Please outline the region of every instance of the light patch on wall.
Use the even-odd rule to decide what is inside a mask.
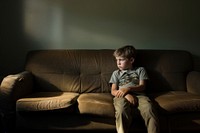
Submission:
[[[63,40],[63,16],[62,7],[60,6],[52,5],[52,4],[45,1],[25,0],[24,3],[24,8],[25,6],[24,13],[24,31],[27,37],[33,41],[37,42],[41,45],[45,45],[44,47],[48,46],[46,47],[50,48],[55,47],[54,45],[58,46],[56,47],[61,47],[61,44]]]
[[[124,42],[123,38],[115,35],[117,34],[111,34],[116,31],[120,26],[116,25],[112,23],[104,22],[106,20],[100,20],[101,22],[97,19],[92,18],[92,19],[82,17],[69,12],[67,7],[63,4],[45,0],[40,1],[30,0],[25,0],[24,3],[25,10],[24,11],[24,29],[26,36],[38,46],[44,48],[108,48],[112,48],[112,44],[119,44]],[[101,26],[98,25],[101,23]]]
[[[63,19],[64,21],[62,12],[61,8],[57,7],[54,7],[52,14],[51,23],[52,27],[51,28],[52,31],[50,31],[50,41],[54,44],[61,44],[63,39],[63,25],[64,27],[63,21]]]

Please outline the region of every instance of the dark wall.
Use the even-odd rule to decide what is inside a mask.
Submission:
[[[0,67],[0,75],[6,75],[12,73],[16,73],[23,70],[23,67],[26,53],[30,50],[35,49],[114,49],[128,43],[133,45],[139,49],[177,49],[188,50],[194,55],[195,63],[195,69],[200,70],[200,17],[200,8],[199,10],[200,2],[197,0],[168,0],[166,1],[156,0],[77,0],[3,0],[0,3],[0,12],[1,18],[0,24],[1,28],[0,33],[0,58],[1,62]]]
[[[1,15],[0,22],[0,61],[1,59],[0,68],[0,75],[4,75],[10,73],[16,72],[20,69],[21,69],[23,61],[24,61],[24,57],[23,57],[25,52],[24,50],[26,49],[24,44],[23,43],[23,26],[22,13],[23,15],[22,6],[22,2],[20,1],[3,0],[1,1],[0,2],[0,17]]]

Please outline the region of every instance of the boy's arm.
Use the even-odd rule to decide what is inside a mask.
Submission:
[[[112,84],[111,90],[111,94],[116,97],[124,97],[127,93],[128,95],[128,92],[132,91],[129,89],[131,89],[135,90],[132,88],[122,88],[118,90],[118,86],[116,84]]]
[[[118,88],[116,84],[112,84],[111,87],[111,94],[114,96],[116,96],[117,91],[117,87]]]
[[[135,91],[140,92],[145,90],[146,82],[146,80],[140,80],[139,83],[139,85],[133,86],[131,86],[127,88],[122,88],[120,89],[124,94],[125,95],[129,92]]]
[[[122,97],[126,94],[122,91],[120,90],[122,89],[118,90],[118,86],[116,84],[112,84],[111,89],[111,94],[116,97]]]

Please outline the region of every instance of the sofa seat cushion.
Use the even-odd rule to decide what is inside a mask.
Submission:
[[[51,110],[62,109],[67,108],[74,104],[76,102],[77,98],[79,95],[78,93],[66,92],[38,92],[23,98],[17,100],[16,106],[16,110],[19,111],[46,111]]]
[[[199,95],[195,95],[187,92],[181,91],[170,91],[165,93],[154,95],[155,100],[161,109],[166,113],[173,113],[188,112],[192,111],[193,112],[200,111],[200,97]]]
[[[115,113],[114,114],[113,97],[110,93],[84,93],[80,95],[77,100],[78,102],[78,108],[80,113],[83,114],[89,114],[101,116],[110,117],[114,117]]]

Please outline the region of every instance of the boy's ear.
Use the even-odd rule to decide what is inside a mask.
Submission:
[[[134,63],[135,59],[133,58],[130,59],[130,60],[132,64]]]

